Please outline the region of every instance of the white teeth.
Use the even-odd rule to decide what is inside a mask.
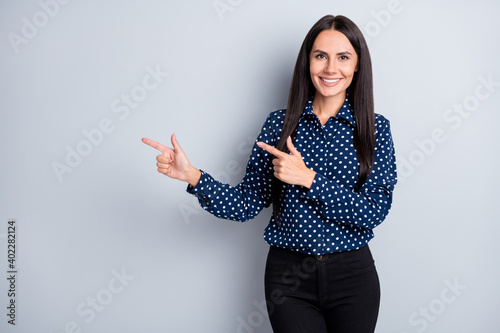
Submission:
[[[334,83],[339,81],[340,79],[329,80],[322,78],[322,80],[328,83]]]

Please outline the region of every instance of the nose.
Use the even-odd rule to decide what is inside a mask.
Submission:
[[[324,69],[325,73],[336,73],[337,69],[337,65],[335,59],[329,59],[326,64],[325,68]]]

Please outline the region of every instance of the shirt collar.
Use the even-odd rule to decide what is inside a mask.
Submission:
[[[350,123],[353,127],[356,127],[356,124],[352,109],[348,99],[346,95],[346,98],[343,105],[338,112],[336,116],[336,118],[341,118],[345,120]],[[311,115],[315,116],[312,105],[313,103],[313,97],[309,98],[305,106],[301,119],[306,116]]]

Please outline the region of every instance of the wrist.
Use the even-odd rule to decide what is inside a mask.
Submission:
[[[189,186],[196,187],[201,177],[201,171],[198,169],[194,167],[190,166],[191,169],[190,170],[188,173],[185,181],[191,185]]]
[[[304,181],[302,185],[302,186],[307,187],[305,188],[310,189],[313,183],[316,173],[316,172],[310,169],[309,168],[307,173],[306,174],[306,178],[305,176]]]

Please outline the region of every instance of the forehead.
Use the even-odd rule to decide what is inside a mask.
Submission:
[[[353,54],[354,49],[348,39],[344,34],[340,32],[335,30],[329,29],[330,30],[325,30],[318,34],[313,44],[312,51],[319,49],[326,52],[331,53],[335,53],[343,51],[349,51]]]

